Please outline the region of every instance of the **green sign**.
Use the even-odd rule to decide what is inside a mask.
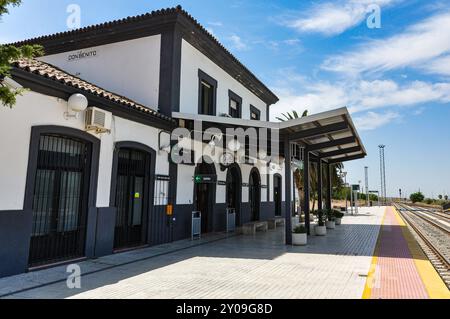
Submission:
[[[352,190],[355,191],[359,191],[360,189],[359,185],[352,185]]]
[[[210,183],[208,184],[213,184],[217,182],[217,177],[214,175],[195,175],[194,178],[194,183],[197,184],[205,184]]]

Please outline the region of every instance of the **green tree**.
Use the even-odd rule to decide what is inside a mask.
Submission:
[[[439,200],[442,200],[443,199],[443,195],[438,195]]]
[[[410,196],[410,200],[414,203],[418,202],[422,202],[425,198],[423,194],[419,191],[420,192],[412,193]]]
[[[10,76],[11,64],[12,62],[21,58],[32,58],[43,54],[43,50],[41,46],[35,45],[27,45],[19,47],[8,45],[0,45],[0,104],[10,108],[12,108],[16,102],[16,97],[23,93],[24,89],[15,89],[7,85],[4,80],[5,78]],[[9,13],[9,6],[17,6],[21,4],[21,0],[0,0],[0,22],[2,16]]]
[[[444,197],[445,201],[448,201],[448,195],[445,195]]]

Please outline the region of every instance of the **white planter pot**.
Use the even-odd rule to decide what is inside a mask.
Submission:
[[[339,218],[336,218],[335,223],[335,225],[341,225],[341,220],[343,219]]]
[[[324,236],[328,233],[327,232],[326,226],[316,226],[315,229],[315,235],[318,236]]]
[[[303,233],[293,233],[292,236],[292,244],[296,246],[303,246],[307,244],[307,234]]]
[[[326,221],[326,228],[329,229],[335,229],[336,223],[335,225],[335,221]]]

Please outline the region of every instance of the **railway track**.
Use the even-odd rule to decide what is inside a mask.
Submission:
[[[402,204],[394,204],[395,208],[399,211],[408,226],[413,230],[413,234],[424,252],[427,256],[449,289],[450,289],[450,230],[442,224],[426,215],[428,212],[422,209]],[[432,215],[437,218],[437,215]]]

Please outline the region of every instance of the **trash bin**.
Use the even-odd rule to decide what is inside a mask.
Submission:
[[[193,211],[192,214],[192,221],[191,234],[191,238],[192,240],[201,238],[201,212],[199,211]]]

